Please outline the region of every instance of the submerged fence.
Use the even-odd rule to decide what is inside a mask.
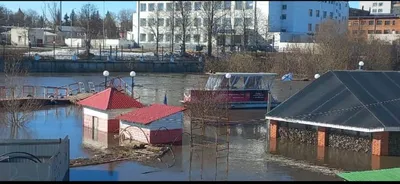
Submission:
[[[69,140],[68,136],[63,139],[41,139],[19,140],[0,140],[0,181],[69,181]]]

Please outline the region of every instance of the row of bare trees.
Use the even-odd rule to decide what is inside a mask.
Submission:
[[[358,69],[358,61],[364,61],[365,65],[365,69],[374,70],[387,70],[399,68],[399,47],[395,44],[388,43],[381,40],[367,40],[362,38],[349,36],[346,31],[340,31],[344,28],[332,21],[327,21],[320,25],[320,31],[315,34],[314,43],[304,44],[291,44],[286,50],[286,52],[274,53],[259,53],[258,57],[253,54],[241,54],[233,55],[228,58],[221,58],[217,61],[209,59],[206,63],[206,70],[218,71],[241,72],[274,72],[282,75],[290,72],[294,73],[297,78],[311,78],[317,73],[323,73],[329,70],[349,70]]]
[[[200,42],[200,35],[204,35],[204,40],[207,44],[207,55],[211,56],[214,44],[212,40],[217,40],[224,46],[228,34],[233,38],[235,34],[239,39],[232,39],[232,41],[238,43],[245,47],[252,42],[258,45],[259,35],[265,35],[268,31],[268,25],[267,16],[263,15],[262,11],[250,2],[241,1],[235,2],[235,7],[231,8],[231,1],[204,1],[200,2],[184,1],[174,1],[171,3],[167,3],[166,9],[164,9],[164,4],[155,3],[148,18],[148,22],[140,20],[140,25],[154,36],[154,41],[156,45],[156,50],[158,50],[160,40],[167,35],[172,51],[175,43],[181,43],[182,51],[186,52],[186,44],[188,40],[188,35],[195,33],[196,37],[194,37],[195,42]],[[164,25],[164,18],[166,20]]]

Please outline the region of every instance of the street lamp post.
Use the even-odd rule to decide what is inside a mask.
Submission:
[[[53,56],[55,60],[55,39],[53,42]]]
[[[229,94],[230,89],[230,85],[231,81],[230,82],[231,74],[230,73],[226,73],[225,76],[228,80],[227,96],[227,104],[229,108],[230,95]]]
[[[134,78],[136,75],[135,71],[131,71],[130,74],[132,80],[131,81],[131,95],[133,99],[134,97],[134,90],[133,92],[134,88]]]
[[[360,61],[358,65],[359,65],[359,70],[363,70],[364,62],[362,61]]]
[[[109,73],[106,69],[104,72],[103,70],[103,75],[105,78],[105,89],[107,89],[107,78],[109,75]]]
[[[29,39],[28,52],[28,58],[30,58],[30,53],[31,45],[31,41]]]

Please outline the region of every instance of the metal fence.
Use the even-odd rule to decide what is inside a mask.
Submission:
[[[0,140],[0,180],[3,181],[69,181],[69,140],[68,136],[63,139],[42,139],[20,140]]]

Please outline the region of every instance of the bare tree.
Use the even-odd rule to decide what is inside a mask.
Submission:
[[[151,33],[156,44],[156,53],[158,57],[159,44],[161,38],[162,39],[163,34],[161,33],[164,33],[160,31],[160,29],[163,25],[164,27],[164,19],[162,15],[163,11],[157,6],[155,6],[155,8],[153,12],[149,15],[148,22],[148,26],[145,28]]]
[[[1,104],[1,125],[11,129],[10,138],[15,139],[18,137],[18,130],[26,125],[33,117],[33,113],[41,107],[39,102],[32,98],[34,94],[29,94],[23,93],[24,78],[29,73],[21,67],[22,56],[17,51],[13,52],[13,49],[5,59],[4,67],[5,81],[5,85],[1,92],[3,100]]]
[[[132,30],[132,16],[134,12],[133,10],[129,9],[122,9],[124,10],[120,10],[118,14],[118,19],[120,23],[121,27],[121,30],[124,31]]]
[[[207,22],[205,26],[207,38],[207,55],[210,56],[212,55],[212,48],[213,42],[212,44],[212,39],[217,33],[218,28],[216,23],[222,22],[221,21],[223,16],[224,17],[225,16],[224,11],[221,11],[222,7],[222,1],[205,1],[203,2],[202,3],[201,10],[202,17],[204,17]],[[201,2],[195,2],[197,3],[201,3]]]
[[[253,20],[254,18],[254,10],[251,8],[247,7],[247,4],[243,1],[239,1],[235,2],[235,10],[239,10],[239,17],[237,18],[235,18],[235,27],[237,26],[242,34],[241,39],[241,44],[245,50],[246,49],[249,42],[249,33],[251,26],[252,28],[254,24]]]
[[[187,53],[186,52],[186,42],[187,36],[190,30],[190,28],[192,24],[193,19],[192,16],[192,1],[177,1],[175,5],[175,23],[180,29],[182,43],[181,54]]]
[[[58,24],[59,26],[62,20],[61,19],[61,13],[59,5],[57,2],[49,2],[47,5],[47,7],[49,11],[51,19],[51,21],[54,31],[56,31],[56,28]]]

